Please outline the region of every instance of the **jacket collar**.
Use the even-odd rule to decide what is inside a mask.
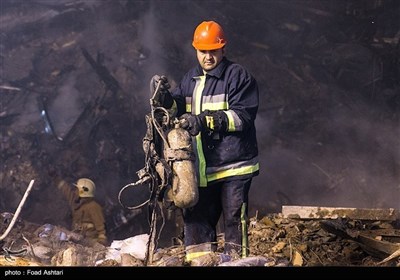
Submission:
[[[214,76],[219,79],[220,79],[222,75],[227,67],[231,62],[225,57],[223,57],[223,58],[219,64],[213,69],[211,71],[207,72],[207,75]],[[196,69],[198,76],[202,76],[203,74],[203,70],[199,64]]]

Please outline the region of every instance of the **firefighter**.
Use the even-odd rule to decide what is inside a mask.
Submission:
[[[107,245],[107,241],[105,225],[105,221],[102,208],[99,203],[94,200],[96,187],[94,182],[87,178],[81,178],[73,185],[77,188],[72,188],[65,180],[59,180],[57,187],[63,194],[65,196],[72,211],[72,231],[79,233],[92,242],[97,242],[106,246]]]
[[[187,129],[193,137],[194,149],[196,153],[196,171],[198,176],[199,200],[195,206],[184,210],[184,243],[186,247],[186,260],[190,261],[195,258],[216,250],[217,246],[217,224],[222,213],[225,244],[223,253],[245,257],[249,254],[247,233],[248,217],[248,194],[252,180],[259,172],[258,150],[256,136],[255,120],[259,104],[259,94],[257,82],[251,74],[242,66],[229,60],[225,56],[225,46],[227,42],[222,28],[216,21],[204,21],[198,25],[194,32],[192,45],[196,52],[198,65],[188,71],[176,88],[170,91],[170,86],[166,77],[157,75],[153,76],[150,84],[152,90],[159,86],[159,93],[155,98],[160,105],[176,113],[179,118],[183,128]]]

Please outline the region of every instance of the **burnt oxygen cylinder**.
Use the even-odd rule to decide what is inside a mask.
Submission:
[[[174,127],[167,133],[167,140],[170,146],[164,148],[164,155],[167,160],[172,163],[172,190],[170,190],[168,195],[173,201],[175,205],[180,208],[189,208],[194,206],[198,201],[199,196],[198,192],[197,175],[194,162],[195,158],[192,143],[192,139],[189,133],[185,129],[181,128],[178,119],[174,123]]]

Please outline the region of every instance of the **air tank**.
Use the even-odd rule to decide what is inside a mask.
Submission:
[[[174,128],[169,131],[167,135],[167,140],[169,144],[169,148],[167,147],[164,151],[166,159],[171,162],[173,175],[172,180],[172,197],[175,205],[180,208],[189,208],[194,206],[198,201],[199,194],[198,193],[198,186],[195,165],[195,161],[191,136],[185,129],[181,128],[179,122],[175,122]]]

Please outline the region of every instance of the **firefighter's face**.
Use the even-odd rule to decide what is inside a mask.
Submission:
[[[209,71],[215,68],[222,60],[224,56],[224,50],[222,47],[221,49],[211,50],[197,50],[197,58],[201,66],[205,71]]]

